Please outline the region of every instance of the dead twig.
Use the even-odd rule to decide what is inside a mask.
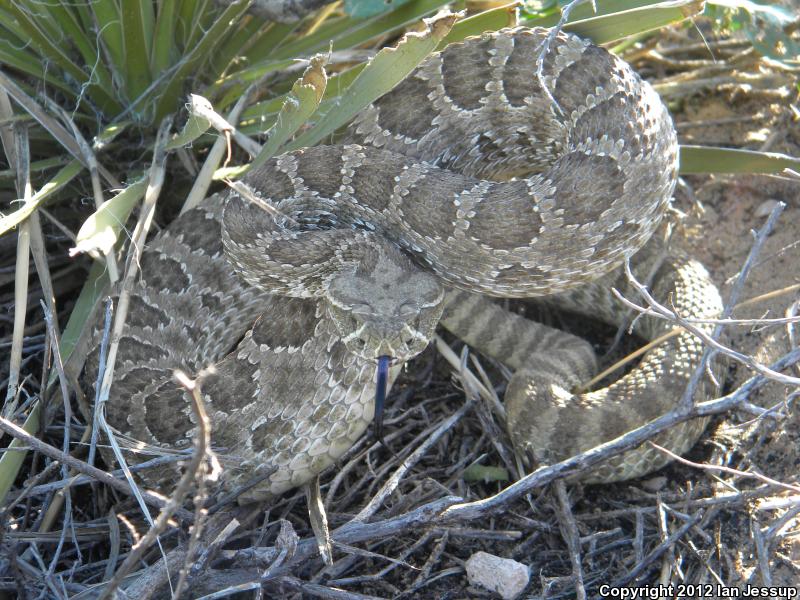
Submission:
[[[179,509],[194,484],[207,476],[203,467],[210,459],[210,425],[201,396],[201,384],[204,373],[199,374],[197,380],[192,380],[178,370],[175,374],[177,381],[186,388],[192,400],[192,408],[197,421],[198,430],[194,440],[194,451],[192,457],[168,502],[162,509],[157,519],[139,543],[135,546],[104,588],[97,600],[109,600],[120,585],[125,577],[139,562],[144,554],[157,540],[159,536],[167,527],[171,518]],[[185,574],[179,580],[174,596],[178,596],[186,581]],[[191,546],[184,559],[186,565],[191,561]],[[200,523],[195,522],[195,530],[199,536]]]

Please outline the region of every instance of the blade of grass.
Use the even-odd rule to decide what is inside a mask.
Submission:
[[[663,6],[650,6],[577,21],[572,21],[564,26],[565,30],[590,39],[598,45],[615,41],[630,35],[638,34],[665,26],[700,14],[704,6],[703,0],[684,0],[679,2],[671,2]]]
[[[70,162],[70,159],[62,156],[31,162],[30,169],[32,173],[42,172],[57,167],[61,167]],[[0,180],[6,180],[13,179],[15,175],[11,169],[0,171]]]
[[[409,33],[393,48],[385,48],[378,52],[343,94],[336,105],[328,111],[322,119],[287,146],[286,151],[314,145],[348,122],[366,106],[394,87],[426,57],[450,31],[457,17],[451,13],[428,22],[428,30],[422,33]]]
[[[734,173],[762,173],[779,174],[788,169],[795,171],[800,171],[800,158],[792,157],[784,154],[727,148],[680,145],[680,164],[679,171],[682,175],[691,174]]]

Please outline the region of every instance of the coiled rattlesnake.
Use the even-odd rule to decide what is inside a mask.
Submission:
[[[216,195],[185,214],[148,244],[117,359],[117,372],[107,410],[109,423],[128,436],[155,446],[185,447],[195,428],[188,400],[172,381],[172,368],[192,371],[217,362],[217,372],[204,386],[215,446],[221,448],[230,486],[275,469],[245,499],[264,498],[308,481],[342,455],[366,429],[374,414],[375,359],[386,354],[402,363],[426,347],[446,304],[445,326],[519,370],[508,391],[510,432],[516,446],[542,460],[553,460],[607,440],[664,412],[679,394],[700,353],[699,343],[686,333],[655,349],[623,382],[568,403],[568,387],[586,377],[593,360],[585,345],[504,312],[474,292],[501,297],[550,295],[581,287],[558,301],[613,319],[618,318],[607,291],[610,279],[587,285],[631,257],[652,236],[668,204],[676,180],[677,144],[673,124],[658,96],[622,60],[573,35],[559,34],[545,56],[541,79],[534,72],[546,30],[515,28],[472,38],[430,56],[411,76],[360,115],[347,131],[349,145],[316,147],[280,156],[248,175],[244,182],[283,216],[277,216],[231,192],[224,201]],[[719,298],[701,265],[669,256],[653,280],[656,294],[672,294],[677,307],[689,316],[710,317],[719,307]],[[659,461],[632,453],[596,474],[604,479],[635,476]],[[694,442],[703,423],[668,433],[667,445],[681,452]],[[656,335],[658,325],[645,324],[645,336]],[[653,252],[638,260],[649,269]],[[476,306],[488,316],[485,322],[475,316]],[[546,357],[530,352],[545,347]],[[155,477],[173,478],[165,469]]]

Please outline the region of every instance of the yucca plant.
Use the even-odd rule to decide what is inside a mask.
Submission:
[[[38,212],[47,206],[74,206],[74,196],[91,195],[96,206],[79,206],[74,247],[96,258],[61,334],[56,319],[48,345],[59,346],[59,361],[74,361],[73,350],[81,333],[86,331],[91,311],[109,281],[124,275],[118,267],[129,217],[146,192],[148,167],[160,153],[173,152],[181,159],[168,166],[167,196],[193,202],[205,196],[215,180],[237,178],[251,164],[263,162],[272,155],[328,140],[361,109],[393,87],[433,50],[473,34],[517,24],[554,26],[562,16],[557,2],[531,2],[519,15],[516,5],[500,6],[459,18],[439,19],[422,35],[406,38],[393,50],[379,50],[444,7],[465,8],[442,0],[411,0],[381,12],[386,3],[335,2],[293,24],[272,23],[248,12],[250,1],[214,2],[207,0],[96,0],[89,2],[0,0],[0,122],[8,165],[0,175],[0,192],[8,201],[0,218],[0,236],[18,231],[15,307],[5,416],[20,421],[29,434],[38,434],[45,423],[38,401],[17,402],[25,314],[39,309],[26,305],[28,252],[32,250],[45,292],[50,286]],[[659,28],[701,13],[703,1],[610,0],[573,6],[563,28],[604,44],[616,43],[619,50]],[[681,172],[775,172],[800,166],[800,161],[782,155],[686,146],[681,153]],[[0,505],[4,502],[25,461],[24,452],[5,452],[0,460]],[[223,165],[227,152],[225,137],[218,136],[215,127],[233,135],[236,164]],[[49,302],[46,308],[50,319],[57,317],[59,304]],[[223,114],[236,131],[217,120]],[[65,442],[64,451],[76,450]]]

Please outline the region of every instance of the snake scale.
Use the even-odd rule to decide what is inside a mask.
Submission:
[[[391,356],[397,366],[425,349],[439,321],[468,342],[516,370],[506,393],[509,433],[517,451],[539,462],[555,461],[615,437],[667,411],[681,394],[702,350],[694,336],[681,333],[649,352],[638,367],[612,386],[581,395],[568,390],[591,377],[596,362],[588,343],[509,313],[487,297],[548,297],[559,305],[617,323],[624,318],[608,287],[627,288],[617,268],[647,243],[667,209],[677,176],[677,141],[672,121],[657,94],[622,59],[573,35],[558,33],[544,57],[540,77],[534,71],[547,30],[514,28],[470,38],[429,56],[410,76],[359,115],[345,132],[343,145],[313,147],[275,157],[243,179],[258,201],[231,192],[212,197],[185,213],[147,244],[119,350],[106,418],[130,445],[186,449],[196,428],[188,399],[171,378],[174,367],[193,372],[215,362],[216,369],[202,387],[228,487],[262,478],[241,500],[267,498],[307,482],[336,461],[364,432],[373,417],[377,356]],[[635,256],[633,270],[642,278],[652,275],[652,292],[688,317],[712,317],[720,308],[719,295],[701,264],[653,245]],[[593,472],[589,480],[607,481],[640,475],[666,462],[659,454],[639,448]],[[696,421],[662,435],[661,442],[681,453],[694,443],[705,424]],[[638,322],[637,333],[652,340],[669,326],[646,317]],[[174,466],[151,470],[148,481],[167,487],[175,480]],[[90,353],[90,370],[97,367],[97,348]]]

